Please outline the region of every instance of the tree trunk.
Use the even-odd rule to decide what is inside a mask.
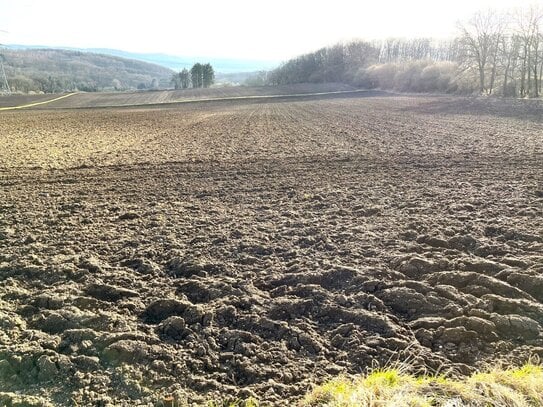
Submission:
[[[530,54],[528,58],[527,69],[527,91],[528,97],[530,97],[532,93],[531,94],[532,87],[532,83],[531,76],[532,72],[531,63],[531,58]]]
[[[520,96],[522,97],[526,96],[526,74],[527,54],[527,47],[525,43],[524,48],[524,53],[522,60],[521,75],[521,79]]]
[[[539,92],[538,73],[538,69],[537,64],[538,63],[534,64],[534,97],[539,97]]]
[[[481,94],[485,93],[485,79],[484,64],[483,66],[480,62],[479,64],[479,74],[480,88],[480,92]]]
[[[506,97],[507,95],[508,76],[509,69],[510,65],[510,58],[508,58],[504,73],[503,90],[503,97]]]
[[[488,94],[491,95],[493,91],[495,81],[497,66],[498,51],[499,49],[500,37],[498,34],[497,37],[493,54],[492,68],[490,81]]]
[[[494,59],[491,75],[488,92],[489,96],[490,95],[492,94],[495,80],[496,72],[496,59]]]

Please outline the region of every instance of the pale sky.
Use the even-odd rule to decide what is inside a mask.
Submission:
[[[508,9],[530,4],[543,4],[543,0],[376,0],[369,1],[339,0],[322,1],[298,0],[209,0],[205,1],[161,0],[146,1],[104,0],[81,1],[70,0],[0,0],[0,39],[0,43],[14,44],[106,48],[112,48],[135,52],[157,52],[183,56],[201,56],[280,61],[340,41],[355,38],[374,39],[390,37],[447,37],[454,35],[457,21],[466,19],[476,11],[490,8]]]

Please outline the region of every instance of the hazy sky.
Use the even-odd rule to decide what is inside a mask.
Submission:
[[[205,1],[161,0],[146,1],[102,0],[82,1],[70,0],[0,0],[0,31],[0,43],[111,48],[142,52],[162,52],[176,55],[242,58],[246,59],[281,60],[347,39],[356,38],[382,38],[392,36],[421,36],[446,37],[454,34],[457,21],[466,18],[479,9],[496,8],[509,8],[536,3],[543,4],[543,0],[342,0],[321,1],[299,0],[209,0]]]

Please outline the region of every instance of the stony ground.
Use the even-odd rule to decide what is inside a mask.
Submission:
[[[292,405],[315,383],[341,373],[354,374],[374,365],[406,360],[415,367],[464,374],[483,364],[501,359],[517,362],[543,352],[543,107],[538,103],[435,97],[359,97],[317,99],[199,103],[157,108],[3,112],[0,116],[0,400],[6,404],[25,397],[29,404],[44,400],[57,405],[151,405],[170,395],[193,402],[221,396],[259,398],[266,405]]]

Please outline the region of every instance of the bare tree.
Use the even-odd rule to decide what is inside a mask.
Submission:
[[[493,10],[485,12],[480,12],[474,15],[472,19],[466,24],[460,25],[461,36],[460,40],[462,49],[461,62],[469,67],[476,67],[478,74],[480,92],[490,94],[493,89],[496,72],[496,68],[498,51],[498,46],[504,34],[504,28],[505,26],[503,18]],[[490,82],[487,83],[487,71],[490,67]]]
[[[515,35],[506,35],[500,43],[499,56],[500,67],[503,73],[502,86],[502,95],[505,96],[516,95],[516,76],[515,76],[519,60],[520,44],[520,38]]]
[[[537,6],[532,6],[526,9],[518,10],[516,14],[516,31],[521,41],[521,50],[520,57],[522,62],[521,67],[521,78],[520,97],[529,96],[533,94],[536,98],[539,94],[539,84],[540,82],[538,72],[540,60],[541,34],[541,25],[543,18],[543,10]],[[532,82],[532,74],[534,75]]]

